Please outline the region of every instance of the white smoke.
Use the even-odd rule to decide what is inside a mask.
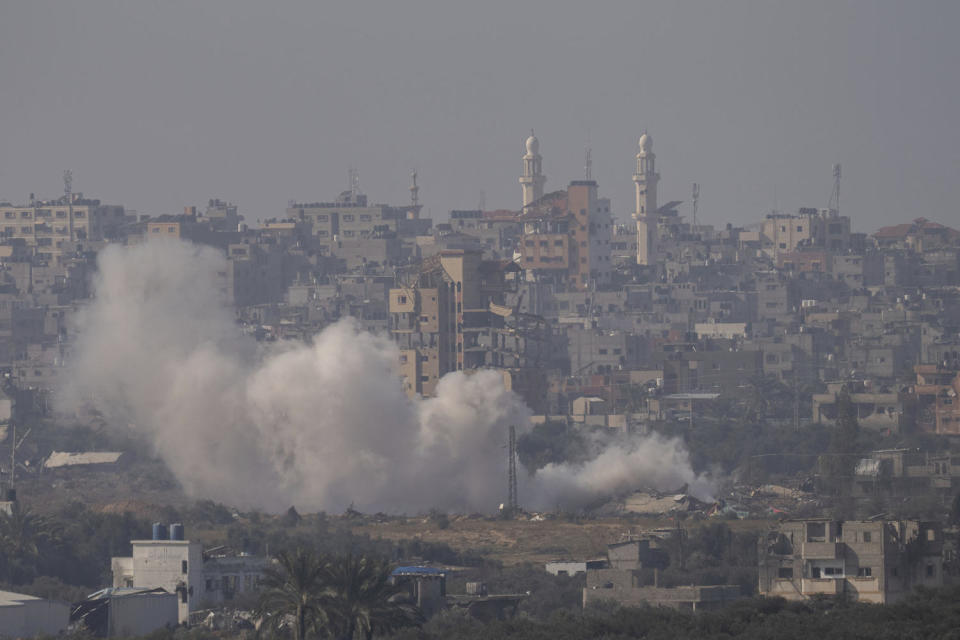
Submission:
[[[239,331],[223,294],[226,259],[215,250],[180,242],[152,241],[132,248],[111,246],[100,253],[94,300],[77,314],[76,337],[67,384],[58,397],[58,408],[69,413],[86,404],[101,412],[110,425],[123,425],[148,440],[190,495],[275,511],[292,504],[307,510],[341,510],[351,504],[360,510],[404,512],[429,509],[492,511],[506,493],[507,427],[528,425],[529,411],[518,397],[505,389],[499,372],[451,373],[438,382],[435,398],[411,401],[404,394],[396,370],[398,350],[388,338],[360,331],[352,321],[342,321],[322,331],[309,343],[261,345]],[[694,492],[709,493],[706,481],[692,472],[685,450],[675,439],[643,438],[624,448],[610,448],[585,465],[549,465],[523,484],[525,507],[575,506],[608,494],[640,486],[673,488],[687,482]]]

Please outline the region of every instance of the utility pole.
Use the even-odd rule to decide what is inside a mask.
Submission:
[[[509,428],[509,435],[508,454],[509,458],[508,465],[508,497],[506,510],[511,518],[519,508],[518,501],[517,473],[516,460],[517,456],[516,437],[516,427],[512,424]]]
[[[799,373],[797,365],[795,361],[793,368],[793,395],[794,405],[793,418],[795,431],[799,433],[800,427],[799,400],[799,392],[798,379]]]

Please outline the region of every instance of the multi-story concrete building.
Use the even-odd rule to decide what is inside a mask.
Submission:
[[[0,231],[4,240],[20,239],[35,250],[36,257],[51,264],[60,264],[64,250],[77,244],[101,240],[114,229],[125,222],[124,207],[102,204],[100,200],[84,198],[80,192],[55,200],[42,201],[31,198],[31,203],[24,205],[15,205],[0,202]]]
[[[837,521],[826,519],[788,521],[761,538],[759,552],[759,591],[761,595],[782,597],[788,600],[802,600],[817,595],[844,596],[857,600],[882,604],[895,602],[909,593],[916,586],[938,586],[943,584],[943,534],[938,524],[918,521]]]
[[[801,208],[796,215],[773,213],[768,215],[762,226],[763,244],[768,254],[776,260],[780,255],[793,253],[802,248],[818,248],[833,252],[844,252],[851,248],[850,218],[846,216],[840,216],[836,210],[828,209]]]
[[[445,251],[427,260],[406,275],[407,281],[389,291],[390,332],[400,348],[400,368],[408,394],[432,395],[440,378],[449,372],[486,366],[486,350],[497,346],[491,343],[484,347],[479,337],[502,325],[502,318],[511,311],[502,305],[505,291],[515,280],[519,267],[509,261],[483,261],[481,251]]]

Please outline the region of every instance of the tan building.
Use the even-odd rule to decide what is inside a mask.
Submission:
[[[778,596],[790,600],[802,600],[817,595],[845,596],[857,600],[881,604],[894,602],[906,595],[916,586],[939,586],[943,584],[943,534],[938,524],[918,521],[834,521],[826,519],[787,521],[761,539],[759,553],[759,594],[767,596]]]
[[[608,545],[608,568],[586,568],[586,587],[583,591],[583,605],[604,600],[614,601],[624,606],[641,606],[645,605],[692,611],[718,609],[742,597],[739,585],[663,587],[658,585],[658,572],[668,564],[669,558],[665,551],[658,548],[658,538],[654,536],[648,539],[631,539]]]
[[[490,309],[502,309],[503,296],[519,268],[510,261],[483,261],[481,251],[452,250],[442,252],[422,262],[416,271],[407,274],[407,284],[389,290],[390,332],[400,349],[400,368],[408,394],[432,395],[440,378],[447,372],[485,367],[487,349],[478,338],[501,325],[504,317]]]
[[[851,248],[850,217],[840,216],[837,211],[830,209],[801,208],[796,215],[775,213],[769,214],[762,224],[762,244],[765,251],[775,260],[779,261],[782,254],[795,254],[800,248],[818,248],[833,252],[841,252]],[[829,265],[821,265],[818,270],[825,271],[829,270]]]
[[[105,234],[124,222],[124,208],[119,206],[103,205],[99,200],[85,199],[80,192],[57,200],[43,201],[35,200],[26,205],[0,204],[0,231],[3,239],[21,239],[36,252],[37,257],[52,264],[60,264],[62,254],[68,244],[102,240]]]
[[[917,403],[917,425],[920,430],[945,435],[960,435],[960,370],[952,366],[945,367],[934,364],[915,365],[917,379],[912,391]]]
[[[429,228],[430,220],[420,220],[419,213],[421,208],[419,204],[399,207],[380,204],[369,205],[366,195],[351,189],[340,194],[335,202],[291,203],[286,212],[289,219],[311,223],[314,234],[324,254],[336,253],[336,241],[341,240],[352,241],[388,234],[410,235]]]

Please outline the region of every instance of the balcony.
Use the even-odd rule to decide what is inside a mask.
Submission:
[[[842,550],[839,542],[803,542],[802,555],[805,560],[830,560],[842,557]]]
[[[844,578],[822,578],[818,579],[808,578],[803,578],[801,587],[803,595],[823,594],[826,595],[838,595],[843,593]]]

